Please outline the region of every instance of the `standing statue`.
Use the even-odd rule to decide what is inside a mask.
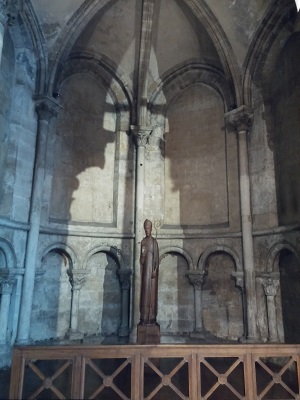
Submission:
[[[151,236],[152,224],[150,220],[146,219],[144,225],[146,236],[141,243],[140,265],[141,269],[141,285],[140,308],[140,325],[151,325],[156,324],[158,295],[158,283],[159,261],[159,254],[157,240]]]
[[[146,236],[141,243],[140,263],[141,277],[140,309],[140,321],[137,327],[137,340],[138,344],[156,344],[160,343],[160,327],[156,320],[157,315],[158,291],[159,254],[157,240],[151,236],[152,224],[150,220],[146,219],[144,225]]]

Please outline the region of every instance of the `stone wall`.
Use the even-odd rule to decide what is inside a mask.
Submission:
[[[292,282],[299,269],[299,104],[299,33],[290,34],[281,27],[295,22],[295,11],[287,0],[282,17],[281,1],[272,14],[267,2],[222,2],[196,6],[190,1],[165,0],[146,4],[133,0],[87,4],[71,15],[70,3],[59,6],[61,15],[56,18],[46,10],[38,9],[36,16],[27,1],[14,26],[6,26],[1,66],[0,115],[0,279],[1,289],[0,312],[0,343],[4,343],[5,353],[16,342],[57,338],[81,339],[85,336],[134,336],[139,298],[139,252],[143,219],[152,219],[161,255],[160,263],[158,319],[163,334],[186,336],[206,332],[221,340],[245,339],[249,333],[249,321],[256,325],[258,341],[300,341],[299,336],[289,335],[297,312],[287,311],[294,300],[298,300],[298,285]],[[236,132],[231,132],[225,116],[237,114],[242,111]],[[267,60],[260,57],[272,47],[283,48]],[[270,25],[260,24],[264,14],[270,17]],[[249,180],[250,192],[248,198],[243,191]],[[268,68],[270,81],[262,79]],[[250,242],[250,255],[244,251]],[[279,44],[283,36],[287,44]]]

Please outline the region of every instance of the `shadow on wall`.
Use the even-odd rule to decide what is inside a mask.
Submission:
[[[281,250],[279,261],[280,282],[282,305],[282,312],[284,332],[285,343],[300,343],[300,321],[299,317],[300,297],[300,261],[293,253],[287,250]]]
[[[34,295],[33,299],[31,323],[30,336],[35,341],[45,340],[55,338],[63,338],[70,327],[71,301],[71,286],[68,273],[69,264],[66,257],[56,251],[50,251],[42,261],[41,268],[37,269]]]
[[[274,131],[274,149],[277,197],[279,225],[283,225],[300,223],[300,166],[299,159],[300,137],[300,60],[299,56],[300,50],[300,34],[299,32],[292,35],[281,52],[278,58],[271,81],[272,83],[271,90],[273,123]]]

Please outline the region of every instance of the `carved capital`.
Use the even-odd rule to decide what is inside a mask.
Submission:
[[[87,279],[87,275],[89,272],[90,271],[80,270],[74,270],[70,272],[69,277],[70,282],[72,286],[72,290],[75,291],[75,290],[80,291],[85,283]]]
[[[129,269],[119,269],[117,272],[120,282],[122,291],[123,290],[129,290],[131,285],[131,279],[132,271]]]
[[[193,285],[195,291],[196,290],[201,290],[203,284],[205,273],[206,272],[201,271],[197,271],[193,270],[195,271],[190,271],[186,273],[186,275],[189,279],[191,285]]]
[[[16,280],[12,277],[8,276],[9,277],[0,277],[0,293],[3,295],[10,295],[12,292],[15,281]]]
[[[153,130],[154,129],[147,126],[131,126],[131,131],[134,138],[137,146],[140,147],[145,147],[148,143],[149,138]]]
[[[51,118],[56,116],[58,112],[62,107],[55,99],[47,96],[40,96],[35,98],[36,104],[35,108],[37,113],[40,120],[43,120],[50,121]]]
[[[262,280],[262,282],[264,290],[266,296],[271,296],[275,297],[277,294],[279,286],[279,281],[278,279],[270,278],[266,278]]]
[[[229,130],[229,131],[233,131],[238,133],[243,132],[249,132],[251,128],[253,120],[253,114],[251,110],[245,106],[244,105],[240,107],[229,112],[225,114],[226,125]]]

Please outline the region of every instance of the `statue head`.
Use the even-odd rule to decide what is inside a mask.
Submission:
[[[152,227],[152,222],[150,220],[146,219],[144,222],[144,227],[146,235],[146,236],[150,236],[151,235]]]

